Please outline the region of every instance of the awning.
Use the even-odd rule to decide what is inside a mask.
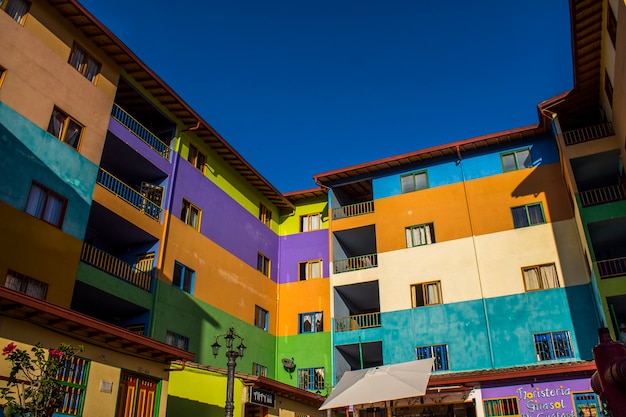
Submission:
[[[427,359],[346,372],[322,405],[319,410],[344,407],[352,405],[376,403],[391,400],[425,395],[428,383],[434,362],[434,358]]]

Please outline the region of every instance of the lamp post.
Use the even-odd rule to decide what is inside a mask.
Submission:
[[[228,358],[227,365],[227,384],[225,410],[225,417],[233,417],[234,405],[233,397],[234,395],[234,383],[236,360],[239,357],[243,357],[246,347],[243,343],[243,337],[236,333],[232,325],[226,334],[224,334],[215,336],[215,343],[211,344],[213,356],[217,357],[220,348],[219,339],[223,337],[227,349],[226,356]],[[234,349],[234,343],[235,339],[239,339],[239,345]]]

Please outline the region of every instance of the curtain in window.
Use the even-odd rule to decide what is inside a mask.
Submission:
[[[515,207],[511,209],[513,218],[514,227],[517,228],[529,226],[527,214],[526,209],[527,208],[523,206],[521,207]]]
[[[316,389],[323,389],[324,387],[324,368],[317,368],[313,371],[315,372],[315,384],[313,388]]]
[[[540,204],[536,204],[528,206],[527,207],[530,220],[530,224],[534,225],[536,224],[540,224],[545,222],[542,210]]]
[[[76,149],[77,149],[80,137],[80,133],[83,128],[78,124],[70,119],[68,125],[67,132],[66,130],[64,141],[71,146]]]
[[[87,79],[91,82],[95,82],[95,79],[99,72],[100,65],[94,60],[90,57],[87,57],[87,66],[84,74]]]
[[[438,304],[441,302],[439,298],[438,284],[436,283],[431,283],[429,284],[425,284],[425,286],[426,304],[430,305],[431,304]]]
[[[311,332],[312,328],[312,315],[310,314],[303,314],[302,317],[302,324],[301,331],[304,332]]]
[[[30,191],[26,205],[25,211],[30,214],[40,219],[42,213],[45,202],[46,196],[46,191],[40,187],[33,184]]]
[[[16,21],[21,24],[26,13],[27,13],[29,5],[27,1],[23,0],[9,0],[5,10],[7,14],[13,18]]]
[[[310,265],[310,277],[308,275],[307,278],[319,278],[321,277],[321,262],[312,262]]]
[[[59,139],[63,139],[62,138],[63,129],[66,116],[62,114],[62,113],[55,109],[54,108],[52,115],[47,131]]]
[[[198,228],[199,216],[199,211],[193,208],[189,208],[189,224],[193,227],[197,229]]]
[[[311,216],[311,230],[316,230],[320,229],[320,214],[316,214],[316,215]]]
[[[47,200],[42,219],[47,222],[55,225],[59,225],[61,214],[63,207],[63,200],[56,196],[49,194]]]
[[[47,289],[48,285],[42,282],[33,279],[29,279],[24,293],[30,296],[40,299],[45,299],[46,297]]]
[[[322,332],[323,330],[323,313],[319,312],[315,314],[315,331],[318,332]]]
[[[21,279],[11,274],[7,274],[5,281],[5,287],[11,289],[15,291],[19,291],[21,286]]]
[[[556,288],[560,287],[557,274],[555,264],[549,265],[544,265],[540,267],[541,276],[543,288]]]
[[[523,269],[523,273],[526,289],[527,290],[537,290],[541,288],[539,280],[539,275],[537,269],[533,267],[534,268]]]
[[[72,66],[80,72],[82,72],[82,68],[83,64],[85,61],[85,52],[80,48],[75,46],[73,50],[73,51],[70,63]]]

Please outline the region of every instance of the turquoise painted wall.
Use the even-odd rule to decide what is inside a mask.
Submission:
[[[400,194],[401,190],[400,176],[412,172],[427,171],[429,188],[460,182],[464,179],[472,180],[502,173],[501,153],[519,149],[530,148],[534,166],[543,165],[559,161],[558,149],[553,139],[548,136],[539,136],[529,140],[512,142],[506,146],[489,148],[488,151],[462,153],[462,164],[457,164],[457,156],[447,159],[443,159],[434,164],[417,164],[412,167],[390,173],[373,179],[374,200]]]
[[[5,104],[0,102],[0,162],[0,198],[4,202],[23,211],[33,181],[36,181],[67,198],[68,202],[61,230],[82,241],[85,234],[98,167],[82,156],[77,151],[54,137],[35,125]]]

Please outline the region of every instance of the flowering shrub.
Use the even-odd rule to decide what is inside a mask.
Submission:
[[[6,387],[0,389],[0,405],[4,407],[4,416],[23,417],[42,417],[51,416],[63,397],[62,387],[56,380],[57,373],[65,366],[67,359],[71,358],[76,352],[84,350],[81,345],[77,348],[62,343],[58,349],[50,349],[47,353],[39,343],[31,348],[30,353],[26,350],[20,349],[12,342],[2,349],[2,354],[12,365],[11,370]]]

